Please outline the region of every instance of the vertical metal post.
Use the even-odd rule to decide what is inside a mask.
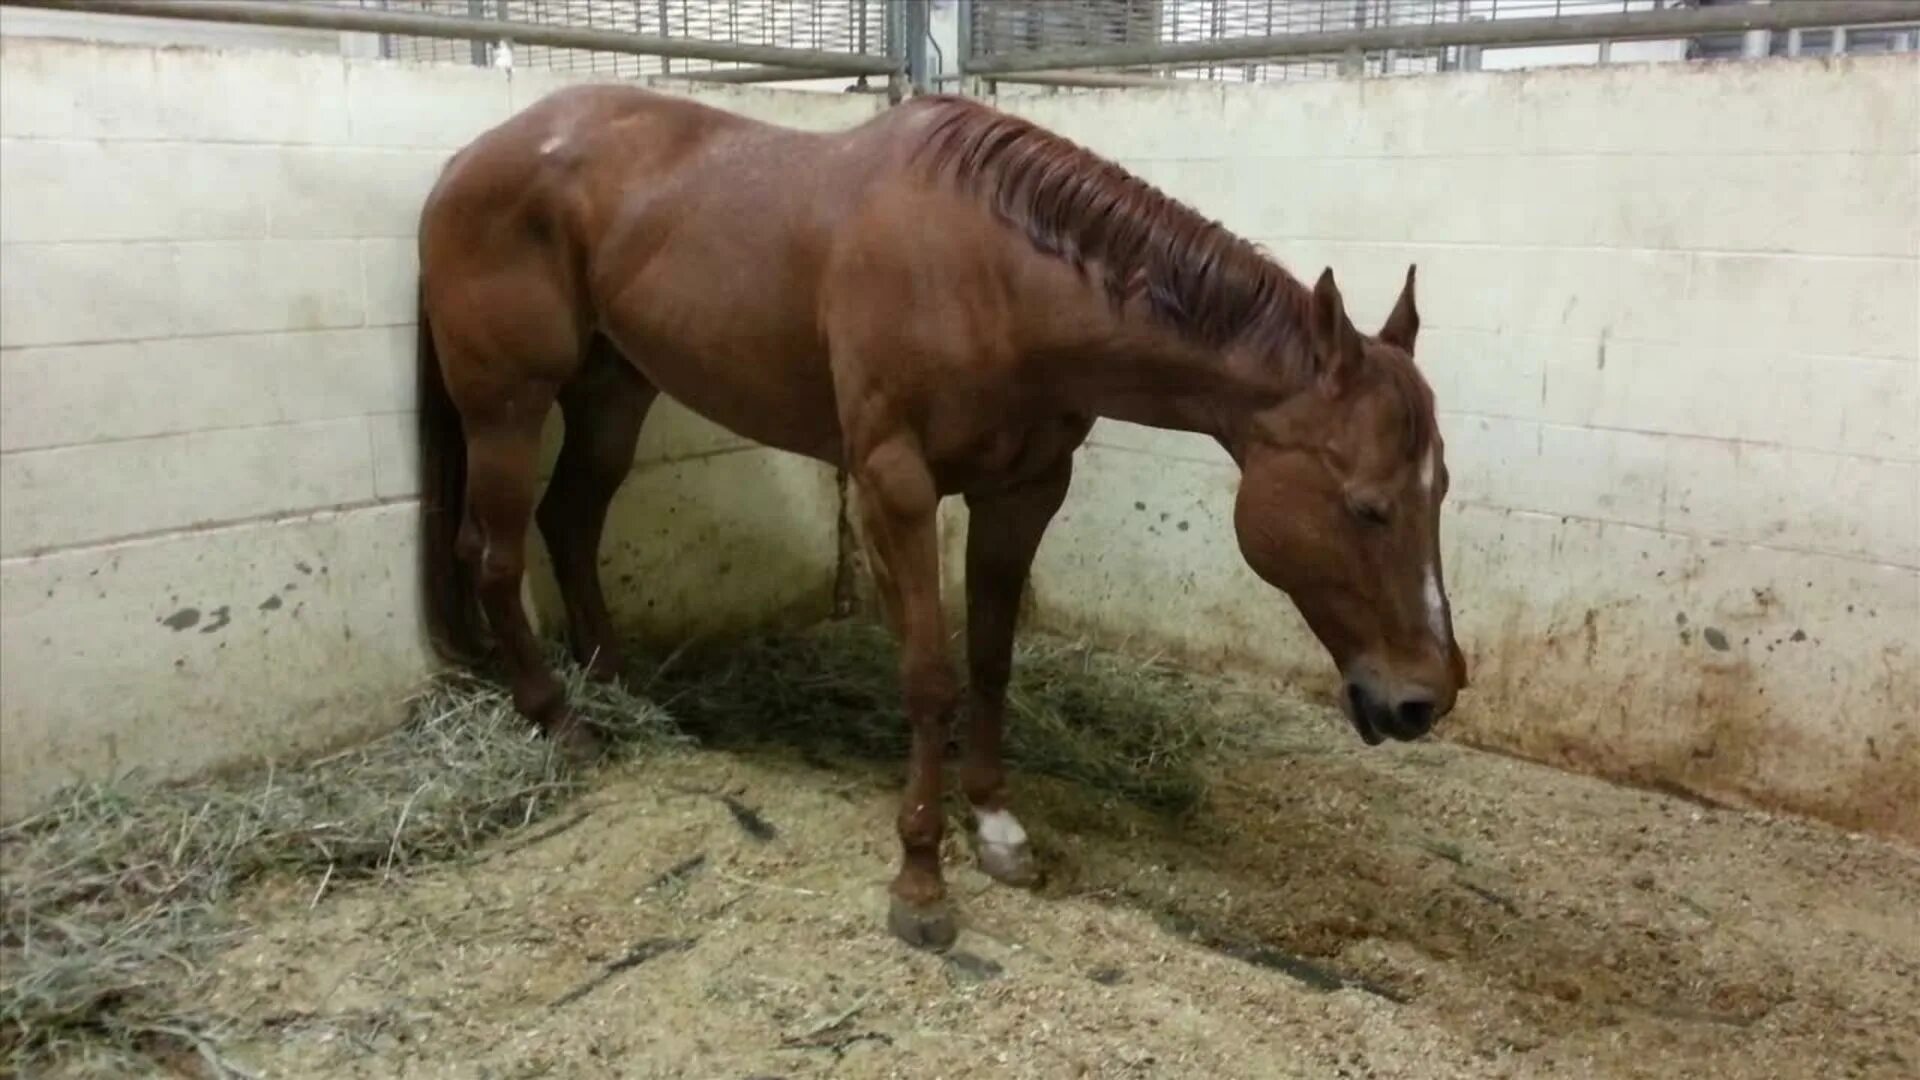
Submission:
[[[1338,70],[1341,77],[1361,77],[1365,75],[1365,55],[1360,49],[1350,49],[1341,56]],[[1368,8],[1367,0],[1355,0],[1352,17],[1352,27],[1357,30],[1365,28],[1367,24]]]
[[[892,62],[888,77],[888,95],[890,103],[897,104],[908,96],[906,61],[905,4],[898,0],[887,0],[883,28],[886,56]]]
[[[474,66],[487,67],[490,63],[490,49],[488,44],[481,40],[475,40],[470,43],[470,57]],[[469,0],[468,12],[471,17],[478,19],[487,17],[486,10],[486,0]]]
[[[906,37],[904,53],[907,81],[913,93],[920,94],[928,91],[930,83],[928,52],[930,25],[929,0],[901,0],[904,11],[904,30]]]
[[[1770,55],[1772,34],[1769,30],[1756,30],[1745,33],[1742,38],[1742,57],[1748,59],[1764,58]],[[1762,0],[1763,4],[1771,0]]]
[[[657,13],[659,21],[659,32],[662,37],[669,36],[670,14],[667,0],[658,0],[657,7]],[[671,75],[671,58],[662,57],[660,62],[662,75]]]
[[[974,0],[957,0],[956,15],[956,72],[959,77],[958,89],[962,94],[973,96],[978,94],[977,82],[969,73],[973,52]]]
[[[512,43],[510,39],[503,37],[493,47],[492,65],[501,68],[511,68],[513,64]],[[503,23],[512,19],[508,0],[497,0],[496,5],[497,16]]]

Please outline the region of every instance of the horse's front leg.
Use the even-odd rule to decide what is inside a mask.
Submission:
[[[1071,456],[1046,474],[1015,488],[969,497],[966,580],[968,602],[969,706],[970,724],[961,781],[974,813],[976,850],[981,870],[1003,883],[1027,887],[1039,878],[1025,831],[1007,806],[1002,733],[1019,604],[1035,554],[1048,524],[1063,503],[1070,484]]]
[[[856,469],[869,543],[890,584],[881,590],[899,639],[902,691],[912,735],[906,782],[897,823],[903,862],[892,884],[889,925],[897,936],[917,947],[944,951],[958,936],[941,871],[940,850],[943,831],[941,788],[947,724],[958,697],[957,681],[945,651],[946,634],[940,600],[937,512],[938,496],[930,471],[914,440],[903,436],[888,439],[860,455]]]

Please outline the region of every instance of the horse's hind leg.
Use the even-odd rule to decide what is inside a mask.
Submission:
[[[617,676],[621,663],[604,596],[598,568],[598,551],[610,503],[631,469],[638,435],[658,391],[603,337],[593,339],[582,374],[558,393],[565,424],[565,437],[549,486],[536,515],[551,558],[567,614],[572,655],[597,679]]]
[[[475,565],[480,600],[504,662],[516,709],[550,736],[570,757],[587,758],[598,754],[598,740],[568,712],[564,686],[549,667],[529,623],[520,594],[525,569],[527,532],[534,506],[542,423],[553,402],[552,384],[528,380],[496,407],[467,416],[468,476],[467,504],[472,530],[464,553]]]

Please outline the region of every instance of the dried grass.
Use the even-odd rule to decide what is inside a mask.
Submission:
[[[1207,786],[1197,763],[1223,733],[1199,719],[1214,705],[1208,695],[1218,691],[1168,663],[1132,658],[1055,638],[1031,636],[1018,647],[1009,694],[1004,752],[1011,767],[1075,784],[1158,811],[1180,813],[1199,805]],[[673,658],[650,676],[645,691],[670,711],[683,730],[710,746],[731,749],[770,746],[794,749],[811,759],[850,758],[897,766],[904,762],[909,740],[897,679],[898,654],[886,632],[872,624],[848,621],[822,625],[799,635],[770,636]],[[964,737],[964,724],[955,724],[951,748]]]
[[[195,1005],[201,963],[246,930],[230,903],[248,885],[292,881],[313,904],[338,885],[473,856],[488,839],[540,820],[590,781],[571,772],[519,721],[500,687],[472,676],[452,674],[417,696],[408,725],[370,744],[292,769],[162,788],[112,784],[75,787],[31,819],[0,829],[0,1074],[29,1073],[54,1061],[85,1071],[130,1072],[164,1059],[192,1059],[211,1075],[239,1074],[217,1052],[228,1025]],[[690,736],[716,748],[786,747],[817,761],[852,758],[899,766],[908,744],[896,677],[897,653],[884,631],[863,624],[842,623],[674,656],[630,675],[640,694],[571,677],[576,709],[627,754],[659,749]],[[1011,696],[1006,750],[1011,764],[1165,812],[1187,811],[1205,795],[1198,764],[1211,726],[1191,721],[1208,707],[1193,683],[1175,669],[1042,639],[1022,646]]]
[[[153,1056],[191,1053],[212,1064],[221,1022],[190,1007],[199,961],[241,929],[222,907],[247,885],[280,876],[311,881],[316,897],[332,886],[460,857],[500,832],[525,825],[548,812],[584,783],[527,730],[501,689],[467,675],[438,680],[413,701],[412,721],[388,737],[301,767],[190,785],[142,788],[128,783],[81,785],[65,792],[44,812],[0,831],[0,1071],[27,1071],[54,1058],[83,1058],[99,1069],[129,1068]],[[575,679],[572,689],[583,713],[629,748],[653,747],[677,737],[664,712],[620,689]]]

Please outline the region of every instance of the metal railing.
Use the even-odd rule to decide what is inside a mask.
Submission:
[[[761,46],[805,53],[887,59],[892,38],[899,31],[885,0],[728,0],[720,3],[688,0],[355,0],[361,8],[486,19],[549,26],[576,27],[671,40]],[[462,43],[424,35],[389,34],[382,37],[382,54],[401,59],[501,63],[506,49],[513,65],[619,76],[689,76],[741,70],[743,64],[721,60],[516,43]],[[803,78],[808,74],[799,63],[788,63],[778,75]]]
[[[624,76],[668,76],[727,82],[776,81],[825,77],[882,78],[896,94],[905,90],[909,17],[925,6],[877,0],[0,0],[2,6],[378,34],[383,54],[402,59],[552,68]]]
[[[1011,82],[1089,86],[1155,85],[1174,79],[1261,80],[1420,73],[1575,60],[1683,59],[1920,49],[1920,0],[1245,0],[961,0],[959,63],[962,75]]]

